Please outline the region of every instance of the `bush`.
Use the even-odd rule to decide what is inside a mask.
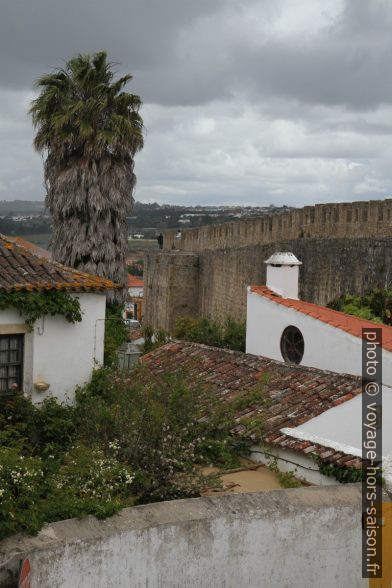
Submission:
[[[102,450],[97,447],[88,447],[82,444],[78,444],[70,449],[64,456],[63,461],[58,470],[53,473],[50,479],[51,490],[42,506],[46,521],[53,521],[65,518],[84,516],[91,513],[99,518],[113,514],[118,511],[121,507],[133,504],[134,500],[132,489],[134,478],[130,468],[120,463],[113,457],[107,457]]]
[[[221,323],[209,318],[200,318],[196,319],[188,318],[181,318],[176,321],[174,335],[176,338],[221,348],[225,348],[240,351],[245,351],[246,333],[246,322],[238,321],[229,316]]]
[[[17,395],[6,397],[0,397],[0,446],[16,447],[26,455],[37,455],[44,457],[49,454],[56,454],[65,450],[71,445],[76,435],[76,431],[74,418],[75,408],[71,406],[60,404],[52,397],[44,400],[39,409],[33,405],[29,399]]]
[[[243,437],[233,437],[230,432],[236,424],[235,414],[246,406],[263,402],[262,391],[257,387],[231,402],[222,402],[216,393],[207,386],[197,384],[187,372],[152,374],[143,364],[125,372],[106,367],[95,370],[90,384],[77,390],[75,406],[59,405],[55,399],[47,399],[39,409],[22,397],[1,399],[0,436],[0,538],[21,531],[36,533],[45,522],[90,514],[100,517],[108,516],[131,504],[183,497],[198,496],[203,488],[209,485],[209,479],[202,475],[202,466],[209,464],[230,467],[237,466],[239,456],[247,452],[251,442],[262,437],[261,422],[253,420],[244,427]]]
[[[22,456],[16,448],[1,448],[0,450],[0,539],[20,531],[35,533],[39,530],[43,523],[42,513],[40,507],[40,500],[45,492],[45,485],[43,465],[41,459]]]
[[[122,307],[118,304],[108,304],[106,308],[105,333],[104,346],[104,364],[108,366],[113,366],[117,365],[117,352],[120,345],[127,341],[128,330],[124,323],[122,316]]]
[[[388,289],[374,289],[364,296],[360,296],[348,294],[341,295],[327,304],[328,307],[362,318],[389,325],[392,325],[392,290]]]
[[[153,350],[169,342],[170,338],[169,334],[165,330],[161,329],[154,329],[147,325],[142,330],[142,335],[144,339],[143,349],[143,353],[148,353]]]
[[[119,461],[129,464],[135,473],[135,486],[140,502],[169,498],[199,495],[201,480],[197,465],[213,463],[222,465],[235,463],[237,446],[230,443],[230,430],[234,425],[234,405],[221,402],[208,387],[189,384],[185,373],[173,374],[161,374],[159,378],[154,378],[142,365],[127,374],[113,371],[111,383],[97,395],[97,387],[89,385],[78,394],[79,405],[78,414],[79,421],[78,428],[84,439],[103,446],[108,452],[111,443],[117,444]],[[203,418],[207,411],[209,418]]]
[[[270,461],[268,468],[272,471],[277,475],[280,485],[284,488],[296,488],[301,487],[305,484],[297,478],[294,471],[282,472],[278,467],[276,457]]]

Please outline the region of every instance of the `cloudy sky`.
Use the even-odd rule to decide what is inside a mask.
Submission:
[[[27,113],[35,79],[74,54],[107,49],[110,59],[121,64],[120,70],[134,74],[129,90],[142,96],[146,131],[145,150],[136,156],[137,199],[146,202],[190,204],[288,204],[297,206],[319,202],[385,198],[392,194],[392,1],[386,0],[0,0],[0,200],[43,199],[42,160],[32,149],[33,130]]]

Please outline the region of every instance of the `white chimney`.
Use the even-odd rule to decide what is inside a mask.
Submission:
[[[298,299],[299,266],[302,264],[292,252],[275,252],[265,263],[267,264],[266,281],[266,286],[270,289],[284,298]]]

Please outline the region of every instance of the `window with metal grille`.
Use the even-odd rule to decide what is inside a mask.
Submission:
[[[23,343],[24,339],[23,335],[0,335],[0,394],[12,391],[18,391],[22,390],[23,360]]]
[[[283,332],[281,339],[280,346],[282,355],[286,363],[287,362],[299,364],[303,358],[304,352],[304,340],[301,331],[297,327],[293,326],[288,326]]]

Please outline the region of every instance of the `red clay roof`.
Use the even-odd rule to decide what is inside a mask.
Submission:
[[[101,291],[121,287],[110,280],[73,269],[39,256],[32,252],[32,250],[15,242],[14,238],[10,239],[0,234],[0,291],[35,290],[50,290],[54,289],[80,291]]]
[[[20,237],[16,236],[7,236],[7,239],[16,243],[16,244],[28,249],[33,253],[39,257],[46,258],[44,259],[51,260],[52,258],[51,252],[35,244]]]
[[[194,343],[176,341],[161,347],[144,356],[142,360],[156,376],[168,371],[175,372],[185,368],[190,381],[208,383],[224,402],[252,389],[265,378],[260,394],[260,403],[256,402],[242,410],[237,416],[238,424],[234,432],[241,434],[245,427],[241,422],[259,415],[262,417],[266,443],[270,445],[290,449],[297,452],[319,456],[323,461],[357,467],[361,465],[361,459],[307,441],[303,441],[281,433],[281,429],[287,427],[291,428],[299,426],[329,409],[342,403],[361,393],[361,381],[359,377],[279,362],[271,359],[228,350],[209,347]]]
[[[128,273],[128,287],[142,287],[144,286],[144,282],[143,279]]]
[[[367,327],[372,328],[377,327],[382,328],[382,347],[388,351],[392,351],[392,327],[357,317],[316,304],[299,300],[284,298],[272,291],[266,286],[251,286],[250,290],[255,293],[274,302],[300,312],[360,338],[362,337],[362,329]]]

